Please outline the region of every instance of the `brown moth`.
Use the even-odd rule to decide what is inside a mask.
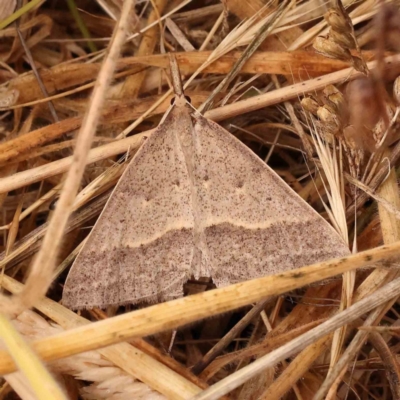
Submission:
[[[64,287],[63,304],[74,309],[126,304],[166,301],[183,295],[183,284],[191,277],[211,277],[218,287],[281,272],[324,260],[349,254],[348,248],[333,228],[283,181],[252,151],[219,125],[203,117],[189,105],[183,93],[176,61],[172,58],[172,75],[176,93],[174,105],[164,120],[136,154],[120,179],[79,255],[72,266]]]

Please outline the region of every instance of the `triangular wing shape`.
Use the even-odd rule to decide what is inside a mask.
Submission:
[[[161,301],[181,296],[183,284],[191,274],[198,276],[211,276],[216,284],[220,286],[284,271],[324,260],[349,254],[348,248],[333,228],[248,148],[220,126],[196,113],[191,116],[182,96],[178,104],[137,153],[121,178],[92,231],[85,246],[72,267],[64,288],[63,303],[70,308],[101,307],[118,304]]]
[[[193,129],[189,113],[183,113],[174,108],[165,120],[147,140],[134,157],[119,181],[93,229],[84,247],[73,264],[65,284],[63,294],[63,304],[73,309],[90,308],[95,306],[103,308],[110,305],[143,302],[152,302],[168,300],[182,295],[183,284],[189,277],[193,254],[193,221],[191,199],[191,187],[177,132],[186,126],[187,131]]]
[[[247,147],[219,125],[197,114],[195,126],[195,178],[201,222],[205,242],[202,267],[202,271],[211,275],[217,287],[280,272],[325,260],[350,254],[349,249],[334,229],[314,210],[289,187],[281,178]]]

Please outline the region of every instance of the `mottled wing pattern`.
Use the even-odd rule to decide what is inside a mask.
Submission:
[[[164,122],[147,140],[135,156],[119,181],[90,235],[86,244],[73,265],[66,281],[63,294],[63,304],[74,309],[106,306],[119,304],[162,301],[181,296],[183,283],[189,278],[193,252],[193,221],[191,199],[191,188],[183,154],[177,136],[178,128],[194,129],[189,115],[173,109]]]
[[[198,201],[207,250],[202,259],[209,264],[207,268],[215,283],[220,286],[277,273],[332,258],[350,254],[348,248],[333,228],[286,184],[282,179],[248,148],[219,125],[198,115],[195,125],[195,170]]]

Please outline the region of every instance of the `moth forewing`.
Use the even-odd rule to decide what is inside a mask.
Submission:
[[[182,295],[182,284],[189,278],[193,245],[193,220],[191,202],[191,189],[185,157],[179,146],[180,141],[178,133],[182,128],[184,121],[191,123],[190,117],[185,119],[180,109],[173,107],[166,119],[147,140],[134,157],[119,181],[91,232],[86,244],[73,264],[64,287],[63,303],[70,308],[104,307],[111,305],[144,302],[164,301]]]

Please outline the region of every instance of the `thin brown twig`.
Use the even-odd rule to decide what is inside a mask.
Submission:
[[[379,355],[386,372],[387,378],[391,389],[392,395],[394,400],[400,400],[400,366],[398,361],[393,353],[385,341],[380,333],[376,332],[370,332],[368,338],[368,339],[373,346],[376,351]]]
[[[326,394],[350,361],[354,359],[361,346],[368,336],[368,332],[364,330],[359,330],[354,337],[349,345],[347,345],[343,353],[335,365],[332,369],[315,395],[313,400],[321,400],[325,399]],[[371,312],[365,321],[363,326],[369,326],[375,324],[386,312],[388,308],[387,304],[379,305],[375,310]],[[376,294],[379,291],[376,291],[372,296]],[[395,301],[396,300],[392,300],[391,304]],[[396,282],[400,279],[398,278]],[[356,305],[360,303],[355,303]]]
[[[47,90],[44,84],[42,79],[39,74],[30,50],[26,43],[21,31],[19,28],[19,19],[17,19],[15,23],[16,31],[29,63],[32,69],[32,71],[35,76],[41,91],[42,91],[44,97],[47,98],[49,97]],[[47,102],[49,110],[54,122],[58,122],[59,119],[54,106],[51,100],[48,100]],[[19,0],[17,8],[21,8],[21,1]]]
[[[239,72],[247,61],[253,54],[265,39],[272,31],[295,3],[292,1],[285,0],[279,7],[274,15],[269,19],[265,23],[254,36],[240,58],[235,63],[230,71],[213,91],[207,100],[199,107],[198,111],[201,112],[208,110],[211,106],[215,98],[220,92],[224,90]]]
[[[231,343],[234,338],[240,334],[243,330],[265,307],[273,299],[269,298],[256,304],[235,326],[213,347],[190,369],[194,374],[199,375],[220,353]]]
[[[315,328],[276,350],[261,358],[244,368],[230,375],[193,398],[193,400],[217,400],[220,396],[228,393],[267,368],[272,367],[278,362],[283,360],[298,352],[307,346],[313,343],[322,337],[332,332],[341,326],[347,324],[377,306],[381,309],[380,305],[387,302],[388,298],[392,299],[400,295],[400,278],[396,279],[374,293],[349,307]],[[322,399],[318,396],[318,400]],[[375,315],[376,312],[371,314]]]
[[[207,118],[216,121],[216,122],[248,112],[253,111],[285,101],[297,98],[300,94],[312,91],[317,91],[322,89],[328,85],[338,83],[344,80],[350,80],[360,75],[351,68],[349,68],[307,81],[299,83],[241,101],[208,111],[203,115]],[[72,161],[72,157],[66,157],[43,166],[13,174],[13,176],[0,179],[0,194],[41,180],[45,177],[53,176],[66,171],[70,166]],[[125,139],[118,142],[112,143],[90,150],[88,157],[87,163],[92,163],[111,156],[119,154],[127,150],[131,146],[137,146],[141,141],[141,137],[150,135],[152,131],[146,131],[131,138]],[[387,168],[381,168],[369,185],[374,190],[387,174]],[[400,156],[400,143],[397,143],[390,156],[390,160],[393,166]],[[394,66],[400,67],[400,56],[391,56],[386,58],[386,62],[390,63]],[[357,199],[357,208],[361,206],[367,199],[368,195],[361,194]],[[346,212],[347,217],[353,217],[354,213],[354,206],[350,206]],[[370,68],[374,64],[368,64]],[[169,96],[173,91],[169,90]]]

